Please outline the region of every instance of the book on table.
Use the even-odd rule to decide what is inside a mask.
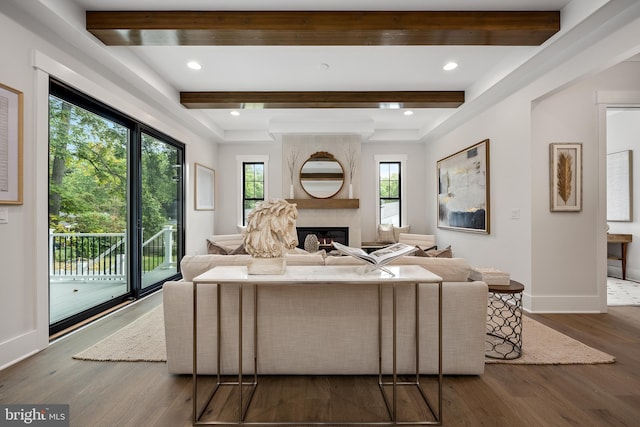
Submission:
[[[389,274],[394,275],[391,271],[383,267],[395,259],[415,252],[418,248],[402,243],[396,243],[377,250],[373,252],[369,253],[359,248],[350,247],[333,241],[333,246],[341,253],[361,260],[368,264],[369,269],[372,270],[379,269]]]

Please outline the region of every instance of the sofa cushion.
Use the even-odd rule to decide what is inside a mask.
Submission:
[[[249,255],[185,255],[182,259],[180,264],[184,282],[191,282],[193,278],[217,266],[225,265],[227,266],[242,265],[246,265],[249,257]]]
[[[286,253],[286,261],[287,265],[301,266],[302,265],[325,265],[325,258],[323,252],[316,253],[308,253],[304,254],[298,253]]]
[[[250,256],[245,254],[229,255],[221,255],[210,254],[206,255],[185,255],[182,259],[180,264],[184,282],[192,282],[193,278],[217,266],[246,266]],[[286,255],[287,265],[324,265],[325,261],[322,253],[309,254],[307,253],[290,253]]]
[[[390,262],[390,265],[418,265],[443,278],[443,282],[466,282],[470,274],[471,267],[465,259],[461,258],[440,258],[426,257],[404,256]],[[326,265],[365,265],[365,262],[350,256],[337,256],[335,257],[327,257],[325,261]]]
[[[239,234],[214,235],[210,236],[207,240],[223,246],[234,248],[234,249],[239,246],[244,242],[243,235],[238,233]]]
[[[471,271],[471,267],[465,258],[450,258],[428,257],[404,256],[392,261],[390,265],[418,265],[428,270],[441,277],[444,282],[467,282]]]

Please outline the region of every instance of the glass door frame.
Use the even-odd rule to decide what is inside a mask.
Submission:
[[[50,78],[49,94],[61,99],[129,129],[129,140],[127,150],[127,163],[128,167],[127,180],[127,235],[126,244],[128,253],[127,258],[127,274],[128,292],[61,320],[53,323],[49,323],[49,334],[52,335],[126,302],[146,296],[160,289],[165,281],[181,278],[179,263],[176,274],[145,288],[142,287],[142,267],[141,263],[142,229],[141,149],[143,132],[178,149],[178,166],[177,216],[177,260],[181,259],[185,250],[185,227],[184,222],[186,207],[184,195],[186,148],[184,144],[116,110],[54,78]]]

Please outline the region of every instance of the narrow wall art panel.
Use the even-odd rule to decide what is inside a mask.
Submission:
[[[23,190],[22,174],[23,162],[23,93],[0,83],[0,204],[18,205],[22,204]]]
[[[550,146],[550,210],[553,212],[578,212],[582,210],[582,143],[552,143]]]

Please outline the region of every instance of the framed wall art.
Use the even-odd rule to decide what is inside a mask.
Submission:
[[[18,205],[23,203],[23,97],[23,93],[0,83],[0,204]]]
[[[195,163],[195,169],[194,173],[195,177],[195,210],[214,210],[215,206],[215,171],[199,163]]]
[[[490,181],[489,176],[489,140],[487,139],[440,160],[437,163],[438,203],[438,228],[490,234],[489,198]]]
[[[550,208],[551,212],[578,212],[582,210],[582,143],[552,143],[550,146]]]
[[[633,186],[632,149],[623,151],[607,154],[607,221],[622,221],[631,222],[633,219]]]

